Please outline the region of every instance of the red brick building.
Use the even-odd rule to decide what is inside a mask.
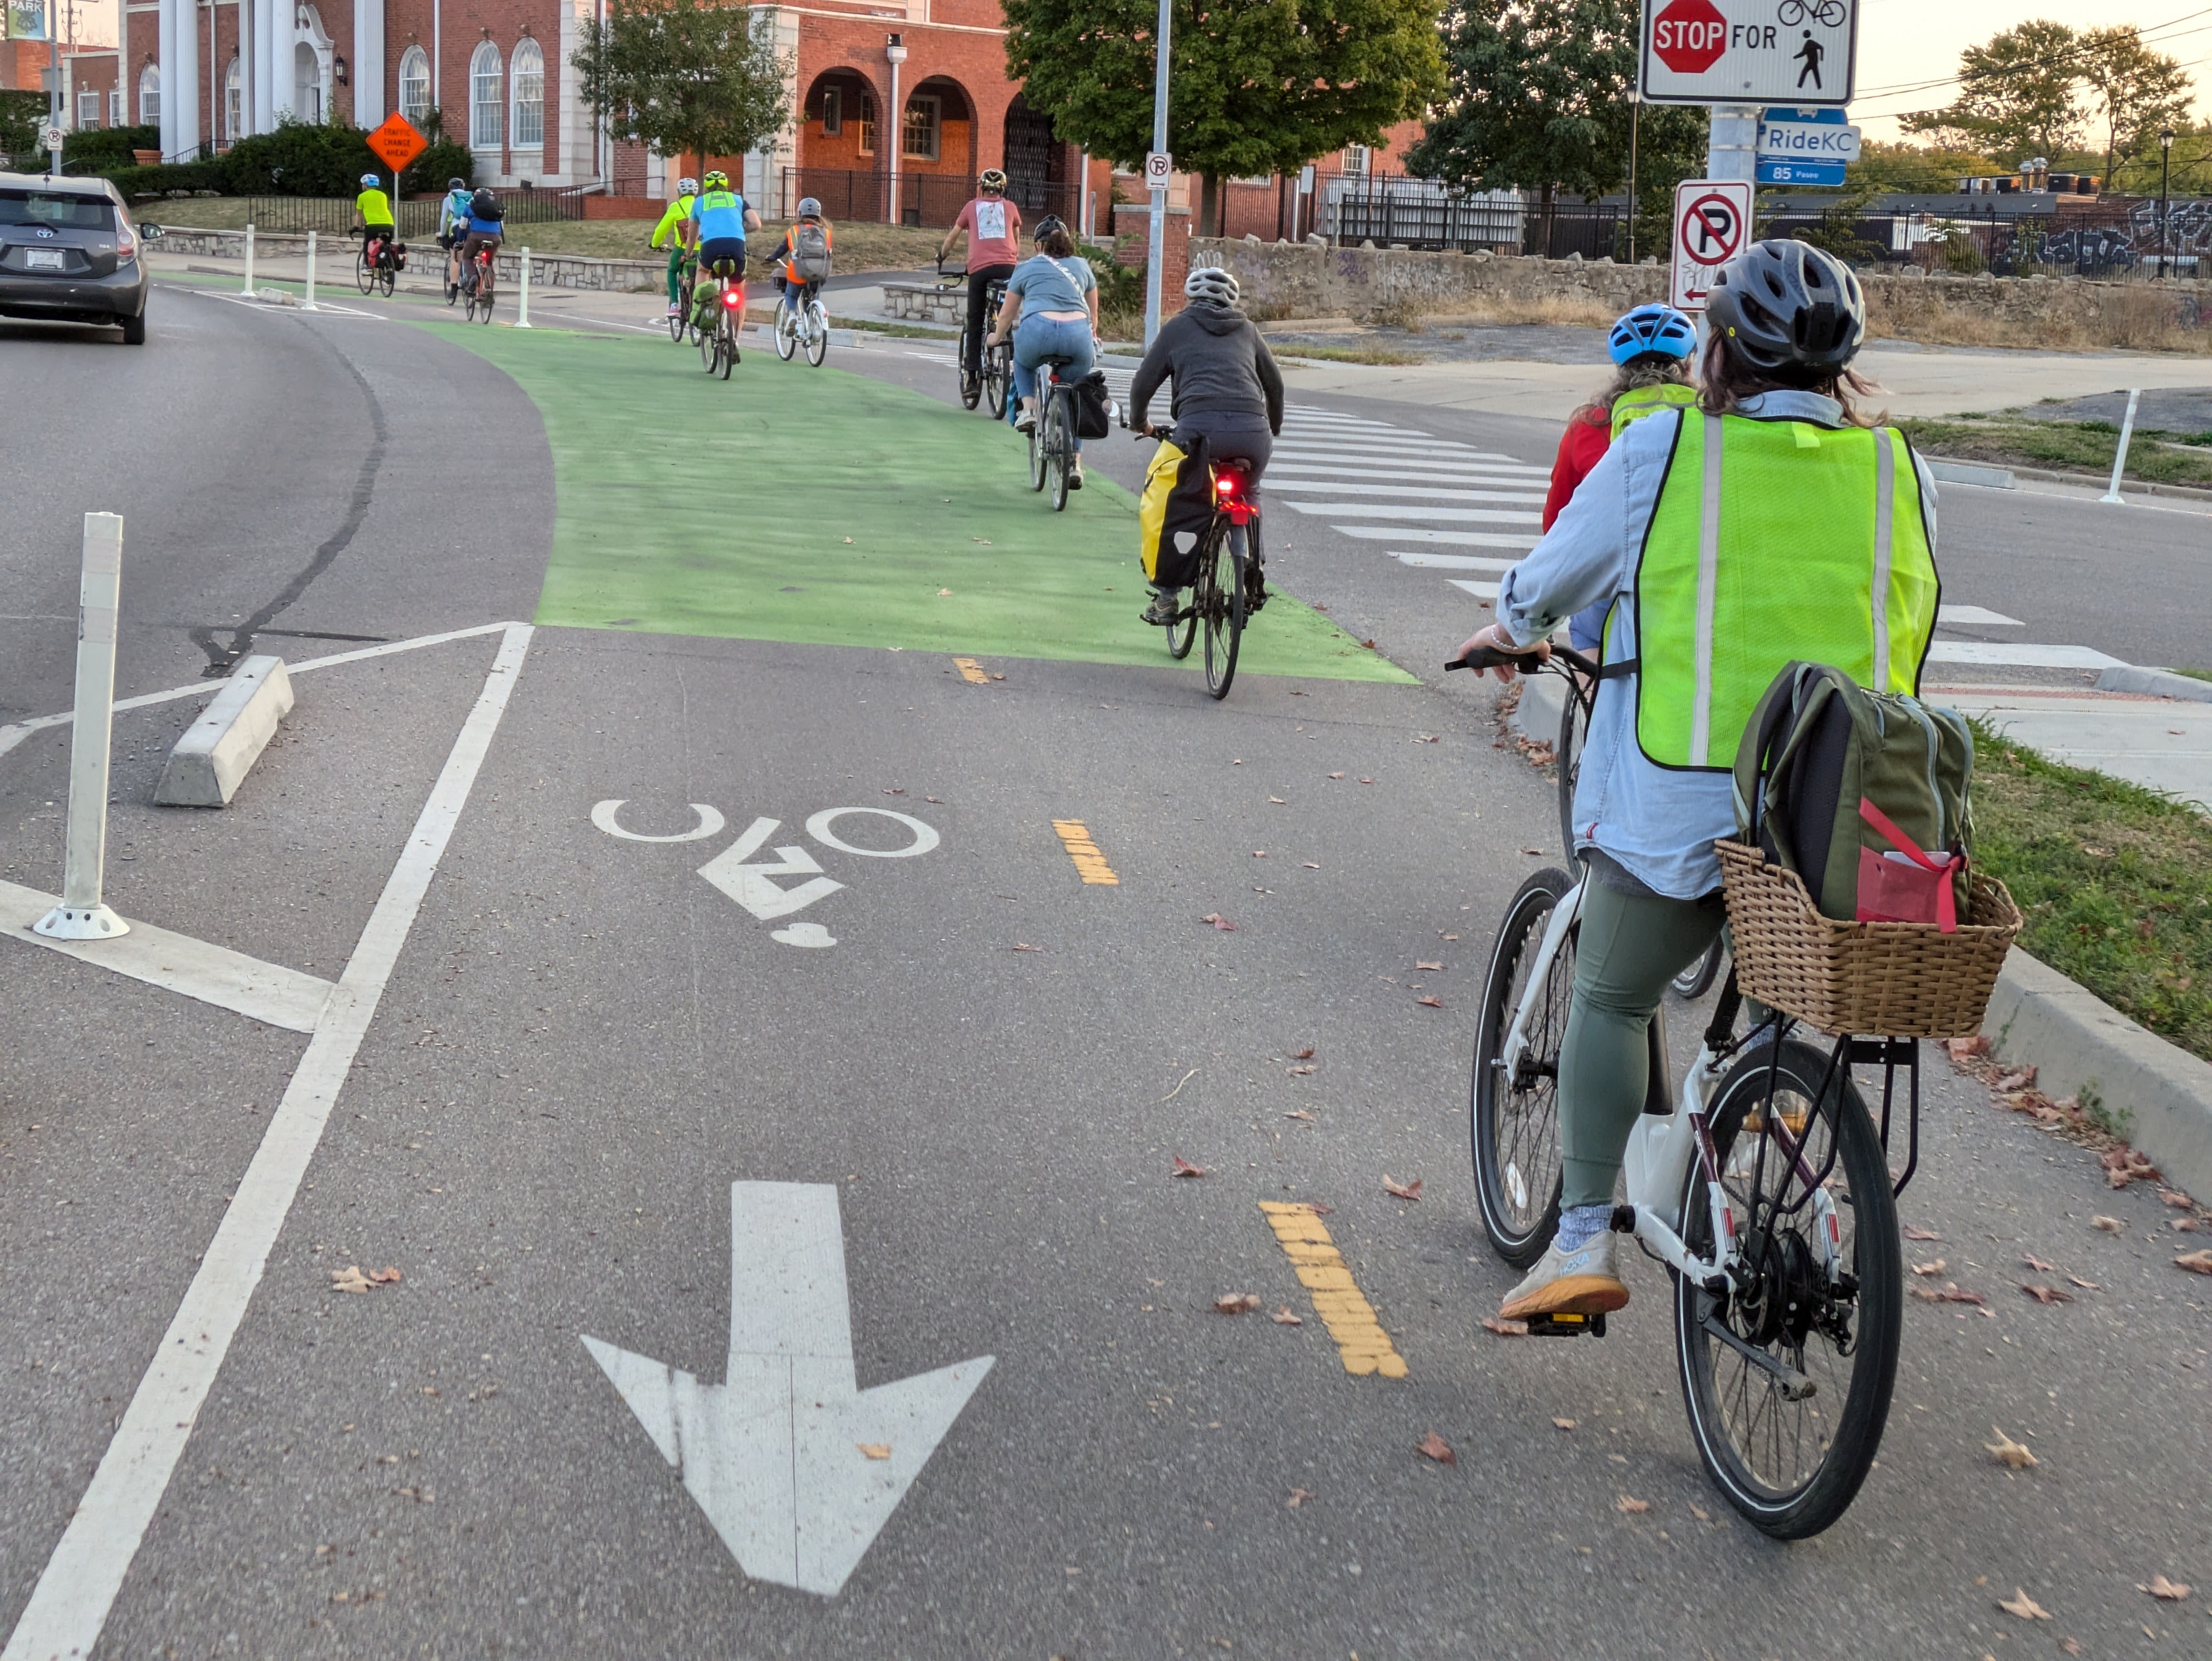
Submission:
[[[63,125],[67,131],[88,130],[125,125],[125,112],[117,93],[118,54],[116,46],[61,46],[58,51],[46,40],[0,40],[0,89],[38,89],[45,87],[45,73],[58,59],[63,87]]]

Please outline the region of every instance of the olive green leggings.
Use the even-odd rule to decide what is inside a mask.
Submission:
[[[1630,1131],[1646,1099],[1650,1069],[1647,1029],[1674,977],[1705,953],[1726,921],[1717,896],[1708,903],[1626,894],[1608,887],[1593,874],[1586,885],[1579,921],[1573,996],[1562,1045],[1559,1085],[1559,1130],[1563,1165],[1562,1206],[1612,1204]]]

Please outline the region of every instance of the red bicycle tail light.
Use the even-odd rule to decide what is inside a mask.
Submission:
[[[723,303],[726,307],[734,308],[741,304],[741,296],[734,290],[723,295]]]
[[[1231,496],[1237,493],[1237,482],[1234,475],[1224,474],[1217,480],[1217,488],[1219,494],[1224,496]]]

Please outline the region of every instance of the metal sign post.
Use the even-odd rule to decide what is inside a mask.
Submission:
[[[1172,170],[1168,142],[1168,113],[1170,70],[1172,0],[1159,0],[1156,33],[1155,101],[1152,150],[1146,158],[1146,173],[1150,192],[1150,230],[1147,252],[1145,342],[1148,350],[1159,332],[1168,186]]]
[[[129,926],[101,902],[123,520],[118,515],[88,512],[84,522],[65,868],[62,903],[33,925],[35,933],[52,938],[78,940],[112,938],[129,932]]]

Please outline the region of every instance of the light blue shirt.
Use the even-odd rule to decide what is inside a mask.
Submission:
[[[1636,569],[1683,412],[1668,409],[1639,419],[1628,427],[1582,483],[1542,540],[1501,580],[1496,606],[1498,622],[1516,643],[1547,637],[1565,620],[1589,605],[1620,601],[1608,628],[1606,657],[1616,662],[1638,656],[1632,599]],[[1721,875],[1712,842],[1736,835],[1730,774],[1664,770],[1644,757],[1635,734],[1636,678],[1633,674],[1601,683],[1581,763],[1574,803],[1577,847],[1599,849],[1656,892],[1677,898],[1695,899],[1720,887]],[[1744,401],[1741,413],[1838,428],[1844,424],[1838,402],[1820,394],[1778,389]],[[1936,542],[1936,488],[1927,465],[1914,453],[1931,553]]]

